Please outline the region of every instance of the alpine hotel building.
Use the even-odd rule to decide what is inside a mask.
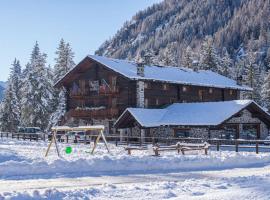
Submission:
[[[252,89],[242,85],[240,81],[236,81],[210,71],[202,70],[195,71],[190,69],[179,67],[151,66],[130,61],[114,59],[98,56],[89,55],[57,82],[55,86],[59,88],[64,87],[67,91],[67,102],[66,113],[60,123],[70,125],[105,124],[107,134],[116,133],[123,135],[138,136],[142,137],[149,136],[159,136],[217,138],[231,139],[235,138],[252,139],[264,139],[268,134],[270,123],[270,115],[254,101],[250,100],[240,100],[240,91],[249,91]]]

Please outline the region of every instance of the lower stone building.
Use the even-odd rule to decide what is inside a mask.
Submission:
[[[270,115],[265,110],[252,100],[232,100],[234,101],[212,102],[190,103],[175,103],[165,108],[161,109],[128,108],[118,119],[115,124],[115,128],[119,130],[121,136],[126,135],[143,138],[148,137],[183,137],[198,138],[237,139],[246,139],[250,140],[255,139],[263,139],[268,136],[270,124]]]

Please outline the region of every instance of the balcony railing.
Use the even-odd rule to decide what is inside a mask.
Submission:
[[[72,97],[76,98],[77,97],[92,97],[105,96],[109,96],[119,94],[119,88],[117,87],[113,87],[111,88],[99,88],[99,90],[98,91],[94,91],[84,90],[79,89],[75,91],[70,91],[69,96]]]
[[[75,108],[77,109],[72,109],[66,114],[70,117],[81,118],[97,118],[101,119],[110,118],[115,118],[118,116],[119,112],[120,111],[116,108],[106,108],[94,109],[80,108]]]

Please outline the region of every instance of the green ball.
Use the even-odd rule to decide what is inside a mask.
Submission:
[[[66,154],[70,154],[72,151],[72,149],[69,145],[68,148],[67,146],[65,150]]]

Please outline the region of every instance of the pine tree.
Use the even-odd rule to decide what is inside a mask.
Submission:
[[[267,70],[269,70],[270,68],[270,46],[267,51],[266,59],[265,60],[266,64],[265,65]]]
[[[49,122],[47,129],[48,130],[53,126],[57,125],[59,122],[64,116],[66,111],[66,93],[65,89],[63,89],[59,92],[58,99],[57,97],[58,104],[55,111],[51,114]]]
[[[176,54],[177,44],[178,43],[174,42],[167,45],[167,46],[162,53],[162,55],[160,57],[159,61],[159,65],[170,66],[177,66],[177,61],[176,57],[177,58]]]
[[[16,131],[20,123],[20,118],[21,112],[20,108],[21,108],[20,96],[21,78],[21,67],[19,61],[15,59],[12,65],[10,75],[8,79],[8,81],[7,88],[5,92],[5,96],[1,106],[1,114],[0,118],[1,124],[1,129],[4,131],[10,131],[8,132]]]
[[[249,52],[247,58],[245,59],[246,63],[243,73],[243,83],[248,86],[252,88],[254,90],[251,92],[247,92],[243,93],[243,97],[247,99],[252,99],[259,103],[261,102],[261,94],[262,78],[262,74],[258,65],[255,61],[255,56],[253,52]]]
[[[228,52],[226,48],[223,48],[221,61],[219,70],[219,74],[223,75],[230,78],[234,78],[235,74],[233,68],[233,62],[228,53]]]
[[[49,69],[45,66],[46,62],[46,54],[43,54],[40,52],[38,43],[36,42],[32,52],[30,62],[27,66],[28,66],[28,70],[23,81],[23,85],[22,92],[23,92],[22,99],[22,121],[23,125],[28,126],[35,126],[39,127],[43,129],[47,126],[49,115],[51,112],[51,102],[53,94],[52,87],[52,81],[50,80],[51,76],[49,73]]]
[[[68,42],[66,45],[63,39],[60,40],[59,46],[56,52],[56,63],[54,67],[54,82],[56,82],[64,76],[69,70],[73,68],[75,64],[73,60],[74,56],[74,54]],[[51,114],[47,129],[50,129],[52,126],[57,125],[63,116],[65,111],[65,106],[66,98],[65,96],[66,92],[63,88],[61,89],[54,89],[53,94],[53,102],[52,107],[51,105],[53,111]]]
[[[56,63],[54,67],[54,82],[56,82],[64,76],[70,69],[74,67],[75,64],[73,60],[74,56],[74,54],[71,48],[69,43],[65,44],[65,42],[62,38],[57,49],[56,54],[57,55],[56,60],[55,58]]]
[[[193,57],[192,48],[191,50],[190,46],[188,46],[184,54],[183,63],[184,66],[188,68],[193,69]]]
[[[270,110],[270,73],[268,72],[264,80],[264,82],[262,88],[262,105],[268,109],[269,112]]]
[[[213,39],[211,37],[207,37],[205,41],[203,43],[201,47],[200,54],[200,68],[204,70],[210,70],[215,72],[219,72],[219,61],[216,50],[213,43]]]

